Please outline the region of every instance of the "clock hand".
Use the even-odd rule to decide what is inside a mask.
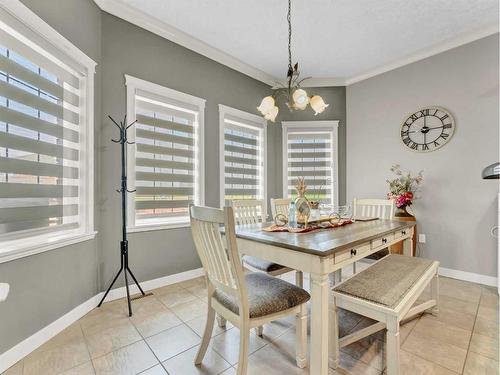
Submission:
[[[442,126],[438,126],[436,127],[428,128],[428,130],[439,129],[444,127]]]

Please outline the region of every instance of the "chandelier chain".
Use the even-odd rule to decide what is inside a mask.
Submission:
[[[291,44],[292,31],[291,26],[291,0],[288,0],[288,12],[287,16],[288,26],[288,56],[289,62],[288,66],[290,70],[293,69],[292,66]]]

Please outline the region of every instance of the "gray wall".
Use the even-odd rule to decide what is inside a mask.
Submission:
[[[497,224],[497,204],[498,182],[481,180],[481,171],[485,166],[498,160],[499,93],[499,39],[497,34],[492,36],[448,51],[347,87],[347,182],[348,200],[357,197],[385,197],[387,190],[386,178],[391,177],[389,169],[395,162],[412,171],[424,170],[424,181],[420,199],[415,202],[414,208],[418,222],[418,231],[427,235],[427,243],[419,246],[423,256],[438,259],[443,267],[487,275],[495,276],[497,261],[496,240],[490,234],[491,228]],[[412,152],[403,146],[399,138],[400,126],[408,114],[429,105],[442,106],[451,112],[456,122],[456,131],[449,143],[437,151],[425,154]]]
[[[97,182],[101,185],[101,217],[106,226],[101,235],[101,257],[100,262],[101,288],[105,287],[112,277],[118,264],[119,218],[119,196],[115,191],[119,178],[119,150],[108,140],[115,135],[115,128],[105,116],[109,115],[120,117],[126,113],[126,92],[124,82],[124,73],[143,79],[186,93],[206,99],[205,118],[205,141],[206,205],[219,206],[219,157],[218,136],[219,121],[218,104],[222,104],[253,113],[258,113],[256,109],[262,97],[270,93],[268,86],[207,58],[104,12],[102,22],[103,34],[102,46],[103,72],[103,122],[100,177]],[[148,280],[200,267],[200,263],[192,242],[189,228],[174,229],[130,234],[131,261],[138,280]],[[271,189],[276,183],[276,174],[271,168],[268,172],[268,185]],[[275,133],[272,128],[269,132],[269,149],[274,144]]]
[[[97,279],[97,239],[9,262],[0,264],[0,281],[10,283],[11,289],[8,300],[0,304],[0,354],[55,320],[94,295],[99,291]],[[57,0],[22,0],[22,2],[99,64],[101,59],[101,12],[92,1],[72,0],[61,1]],[[95,80],[95,114],[96,118],[95,137],[99,140],[100,106],[100,65],[98,65]],[[99,225],[99,217],[96,211],[96,225]],[[96,152],[96,168],[99,164],[98,156]]]

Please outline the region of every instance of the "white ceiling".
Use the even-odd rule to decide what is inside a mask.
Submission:
[[[292,0],[293,48],[293,61],[300,61],[301,76],[334,77],[346,80],[365,75],[413,56],[423,55],[437,46],[454,46],[490,34],[498,28],[499,0]],[[237,59],[274,77],[282,78],[287,69],[287,27],[286,20],[287,0],[118,0],[159,20]]]

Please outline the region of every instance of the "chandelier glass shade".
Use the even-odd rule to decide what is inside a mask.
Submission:
[[[309,104],[316,115],[322,113],[328,106],[320,95],[316,95],[309,97],[307,92],[300,86],[302,82],[310,77],[299,79],[300,73],[298,69],[298,63],[292,65],[291,42],[292,29],[291,26],[291,0],[288,0],[288,11],[287,15],[288,29],[288,64],[287,77],[285,83],[277,82],[272,88],[275,92],[270,96],[263,98],[260,105],[257,109],[263,115],[265,119],[274,122],[279,111],[277,102],[283,98],[290,111],[297,110],[305,110]]]

